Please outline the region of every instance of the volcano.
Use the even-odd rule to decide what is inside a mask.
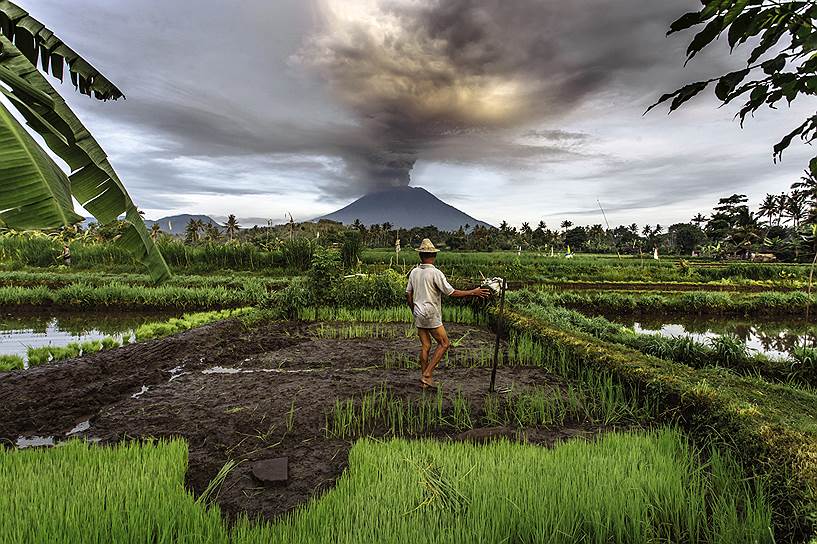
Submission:
[[[395,228],[403,228],[408,229],[416,227],[434,226],[443,231],[454,231],[467,225],[471,228],[476,226],[491,227],[488,223],[481,221],[442,201],[424,188],[403,186],[367,194],[343,208],[317,219],[324,219],[336,221],[346,224],[351,224],[358,220],[365,225],[389,223]]]

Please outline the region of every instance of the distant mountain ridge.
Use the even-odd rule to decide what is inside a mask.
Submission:
[[[199,220],[206,224],[211,224],[218,227],[223,226],[209,216],[205,215],[181,214],[166,217],[156,220],[144,220],[148,229],[151,229],[154,224],[158,224],[160,229],[166,233],[174,235],[183,235],[188,224],[192,220]]]
[[[169,216],[154,220],[145,219],[144,222],[147,228],[151,229],[154,224],[159,224],[160,229],[167,234],[178,235],[184,235],[187,224],[192,220],[199,220],[206,224],[211,224],[223,229],[223,224],[218,222],[208,215],[182,214],[179,215]],[[84,228],[88,228],[89,224],[98,222],[94,217],[87,217],[80,225]]]
[[[407,186],[394,188],[367,194],[343,208],[318,218],[315,220],[327,219],[347,224],[351,224],[358,220],[365,225],[389,223],[394,227],[409,229],[416,227],[434,226],[443,231],[454,231],[467,225],[471,228],[476,226],[491,227],[488,223],[481,221],[442,201],[424,188]]]

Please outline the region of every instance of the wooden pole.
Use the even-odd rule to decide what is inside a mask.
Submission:
[[[500,307],[496,327],[496,334],[494,354],[489,391],[491,393],[495,393],[495,386],[496,374],[498,363],[500,340],[504,327],[504,314],[505,294],[507,286],[507,281],[503,279],[500,298]]]

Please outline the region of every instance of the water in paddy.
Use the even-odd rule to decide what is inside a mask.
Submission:
[[[27,347],[62,346],[74,342],[101,339],[106,336],[114,337],[120,340],[124,337],[131,338],[135,329],[145,323],[165,320],[174,317],[179,317],[180,313],[156,312],[147,313],[141,312],[59,312],[49,311],[45,312],[19,311],[15,310],[0,312],[0,355],[19,355],[25,358]]]
[[[640,333],[649,334],[659,334],[663,336],[689,336],[698,341],[705,343],[712,338],[724,335],[734,336],[742,340],[750,350],[776,358],[786,358],[794,346],[817,347],[817,324],[804,321],[783,321],[771,320],[755,321],[743,319],[737,319],[666,317],[668,316],[654,317],[640,316],[636,320],[619,317],[615,321]]]

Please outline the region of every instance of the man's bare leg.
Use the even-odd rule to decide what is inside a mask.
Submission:
[[[429,360],[429,354],[431,346],[431,335],[429,329],[418,328],[418,335],[421,341],[420,363],[421,369],[421,375],[425,375]]]
[[[448,350],[450,346],[450,342],[446,330],[443,325],[435,329],[426,329],[427,333],[437,341],[437,346],[431,359],[424,368],[422,381],[427,385],[433,385],[433,372]]]

